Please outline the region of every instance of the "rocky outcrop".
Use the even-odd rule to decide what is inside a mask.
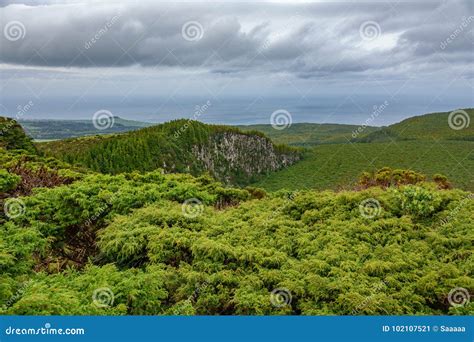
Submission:
[[[203,168],[211,173],[218,179],[226,183],[238,183],[247,182],[255,176],[278,170],[291,165],[298,161],[301,157],[300,153],[295,150],[277,148],[268,138],[257,135],[253,135],[230,131],[216,133],[210,136],[207,143],[200,145],[195,145],[192,152],[196,159],[201,163]]]
[[[40,144],[42,153],[72,163],[86,167],[98,172],[114,174],[137,171],[145,172],[161,168],[167,173],[188,173],[197,176],[207,172],[217,179],[228,184],[246,185],[256,180],[257,176],[281,169],[294,163],[302,157],[298,149],[274,145],[271,140],[258,131],[245,132],[233,127],[218,125],[208,125],[192,120],[176,120],[170,122],[121,134],[103,135],[61,140]]]

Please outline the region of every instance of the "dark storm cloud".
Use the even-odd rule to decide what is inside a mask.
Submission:
[[[354,2],[285,4],[243,3],[171,4],[152,2],[52,2],[48,5],[31,6],[14,3],[0,9],[3,27],[15,20],[24,26],[24,38],[12,41],[4,33],[0,39],[0,62],[8,64],[55,67],[121,67],[137,65],[148,67],[166,68],[181,67],[217,73],[287,72],[303,78],[332,74],[400,69],[407,70],[421,70],[436,66],[441,58],[457,67],[472,63],[474,17],[472,1],[397,3],[380,2],[371,4]],[[203,29],[201,39],[195,41],[183,39],[182,26],[189,21],[196,21]],[[378,39],[364,42],[359,31],[361,24],[367,21],[374,21],[380,29]],[[467,20],[467,26],[442,48],[443,43]]]

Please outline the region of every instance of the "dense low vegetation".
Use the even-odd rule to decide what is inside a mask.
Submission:
[[[35,152],[36,150],[30,137],[25,134],[22,128],[15,120],[3,117],[0,116],[0,148],[12,150],[14,149],[23,150],[30,152]]]
[[[428,183],[387,188],[373,187],[366,190],[335,193],[306,191],[269,194],[257,190],[224,188],[207,176],[196,178],[189,175],[167,175],[158,170],[148,174],[86,175],[69,185],[35,189],[32,195],[21,198],[25,213],[15,218],[3,217],[0,232],[0,297],[3,314],[366,314],[473,314],[473,303],[457,308],[449,305],[447,295],[453,287],[474,290],[472,244],[473,238],[474,202],[461,190],[440,190]],[[284,288],[292,297],[285,304],[275,306],[271,299],[271,291]],[[375,214],[365,215],[362,205],[367,198],[380,204]],[[190,197],[196,201],[192,207],[182,206]],[[98,290],[106,298],[96,299]]]
[[[462,305],[453,305],[453,290],[474,292],[474,199],[471,193],[452,187],[459,185],[459,176],[452,181],[453,163],[443,163],[448,157],[460,160],[466,169],[467,189],[473,180],[468,175],[472,150],[462,150],[472,142],[446,141],[437,151],[425,142],[400,142],[393,146],[404,152],[389,154],[391,144],[357,144],[357,148],[368,147],[361,156],[377,156],[372,165],[391,161],[410,164],[410,156],[416,156],[437,171],[427,176],[417,171],[385,167],[369,170],[363,157],[357,165],[337,144],[316,147],[318,159],[329,164],[326,174],[338,176],[336,171],[352,167],[346,175],[358,173],[348,190],[330,191],[301,190],[301,186],[321,178],[321,168],[315,168],[315,159],[308,158],[274,177],[291,190],[268,192],[256,187],[237,188],[224,185],[208,175],[169,174],[158,168],[150,172],[127,172],[104,174],[36,154],[34,147],[17,126],[11,126],[17,131],[4,136],[0,151],[0,203],[4,210],[0,212],[0,314],[37,315],[275,315],[330,315],[474,314],[474,303],[460,297]],[[206,131],[186,129],[189,135],[181,144],[206,140]],[[79,139],[82,144],[99,140],[108,141],[108,137]],[[165,143],[164,137],[154,134],[156,141]],[[138,153],[134,146],[122,153]],[[126,148],[125,140],[114,147]]]

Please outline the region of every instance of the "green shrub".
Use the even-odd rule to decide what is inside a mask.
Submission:
[[[426,180],[426,176],[411,170],[396,169],[394,170],[388,167],[384,167],[372,173],[368,172],[364,172],[359,176],[358,186],[364,189],[371,187],[377,186],[386,188],[392,186],[399,186],[411,184],[417,184]]]
[[[473,303],[454,309],[445,303],[450,290],[460,286],[472,292],[474,282],[471,277],[474,203],[467,193],[457,190],[438,190],[434,184],[412,185],[386,189],[374,186],[362,191],[321,192],[309,191],[282,191],[255,200],[247,190],[224,187],[206,176],[195,178],[189,175],[165,174],[159,170],[146,174],[132,173],[113,176],[89,174],[71,184],[52,188],[34,189],[32,196],[22,197],[26,209],[23,215],[10,219],[0,226],[0,286],[1,314],[147,315],[172,314],[192,315],[281,314],[303,315],[370,314],[468,314],[473,312]],[[360,205],[367,198],[379,203],[381,210],[370,218],[361,214]],[[97,289],[106,289],[104,299],[112,292],[114,300],[106,307],[97,306],[93,299]],[[270,299],[274,290],[289,291],[288,304],[275,306]],[[197,206],[187,212],[185,201],[192,198]]]
[[[13,174],[10,174],[7,170],[3,169],[0,169],[0,193],[5,192],[7,192],[11,190],[14,190],[21,181],[21,177],[17,175]]]
[[[403,213],[411,215],[417,218],[429,217],[439,209],[441,202],[441,197],[434,192],[419,186],[407,186],[397,191],[396,190],[398,200]]]

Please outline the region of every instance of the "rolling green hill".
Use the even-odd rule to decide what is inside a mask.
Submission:
[[[238,126],[241,130],[248,131],[256,130],[262,132],[278,144],[284,144],[294,146],[298,146],[307,147],[321,144],[340,143],[344,143],[350,141],[352,138],[352,134],[359,126],[354,125],[334,124],[299,123],[298,123],[296,123],[283,130],[274,129],[271,125],[258,125]],[[365,128],[364,133],[371,133],[380,129],[377,127],[369,127],[371,126]]]
[[[240,184],[251,182],[268,190],[309,188],[322,189],[335,189],[351,186],[361,172],[386,166],[394,168],[409,168],[432,176],[438,173],[444,174],[458,187],[469,190],[474,190],[472,173],[474,148],[472,138],[474,134],[474,124],[468,125],[466,121],[461,129],[452,129],[456,124],[461,125],[463,114],[470,120],[474,115],[474,109],[459,110],[460,118],[450,117],[451,112],[435,113],[413,117],[387,127],[365,127],[360,136],[354,139],[353,134],[359,126],[349,125],[297,123],[286,129],[278,130],[269,125],[241,126],[247,137],[253,136],[260,142],[256,145],[267,144],[266,148],[257,153],[251,149],[253,144],[247,139],[230,142],[223,132],[233,128],[222,126],[207,126],[197,122],[180,132],[187,123],[184,119],[122,135],[97,136],[39,144],[41,150],[48,156],[54,156],[70,163],[77,163],[97,171],[112,173],[136,170],[148,171],[161,167],[170,172],[190,172],[195,175],[209,169],[217,178],[229,183]],[[275,142],[307,148],[304,160],[295,164],[276,157],[265,158],[265,151],[271,148],[268,141],[255,135],[255,130],[263,132]],[[229,145],[240,144],[239,151],[248,150],[252,153],[242,154],[236,169],[224,160],[233,160],[232,156],[223,152]],[[245,170],[250,165],[272,165],[267,169]],[[210,142],[210,136],[217,137],[217,141]],[[268,170],[281,170],[273,175]],[[196,146],[206,145],[205,150]],[[214,136],[214,131],[220,133]]]
[[[262,187],[270,191],[285,189],[295,190],[300,189],[334,189],[347,188],[355,184],[361,172],[378,169],[385,166],[393,168],[410,169],[432,176],[438,173],[444,174],[459,188],[474,191],[474,142],[466,141],[444,141],[440,142],[418,141],[400,141],[395,143],[359,143],[337,144],[316,146],[307,152],[301,161],[290,167],[272,174],[258,181],[253,185]]]
[[[433,113],[412,117],[374,132],[355,140],[362,142],[375,142],[399,140],[425,140],[429,141],[438,140],[461,140],[474,141],[474,110],[473,108],[456,110],[451,112]],[[467,124],[472,120],[472,124]]]
[[[308,149],[302,161],[291,167],[287,168],[258,181],[254,184],[271,191],[282,189],[337,189],[351,187],[357,180],[361,172],[378,169],[385,166],[397,169],[411,169],[432,176],[439,173],[446,175],[457,187],[474,191],[474,124],[467,125],[467,121],[474,120],[474,109],[464,109],[454,113],[454,117],[449,118],[451,112],[429,114],[413,117],[387,127],[379,129],[371,128],[372,132],[363,131],[364,135],[355,139],[346,137],[344,143],[321,145],[318,140]],[[289,134],[285,136],[286,130],[279,131],[275,134],[288,143],[298,145],[298,137],[289,130]],[[305,124],[305,128],[297,127],[296,131],[309,132],[311,125]],[[450,128],[450,121],[452,126],[459,129]],[[465,121],[458,121],[465,117]],[[266,129],[272,126],[266,125]]]
[[[411,117],[398,123],[383,127],[374,127],[370,126],[364,127],[361,133],[354,138],[353,134],[360,126],[355,125],[333,124],[296,123],[287,128],[281,130],[275,129],[269,124],[237,126],[243,130],[255,130],[263,132],[276,143],[297,146],[309,147],[322,144],[357,142],[384,142],[410,140],[463,140],[474,141],[474,109],[469,108],[456,111],[448,112],[434,113]],[[465,127],[462,126],[467,124],[465,120],[473,121],[473,123]],[[457,130],[450,127],[449,122],[456,128],[462,128]],[[450,113],[454,114],[449,120]]]
[[[206,125],[197,121],[183,120],[176,120],[170,122],[122,134],[86,137],[41,143],[38,147],[45,155],[55,157],[72,164],[78,164],[103,173],[117,173],[135,171],[149,171],[160,168],[168,172],[188,172],[195,175],[209,172],[224,183],[241,184],[247,183],[260,174],[266,174],[290,165],[299,160],[300,154],[297,149],[274,144],[260,132],[244,132],[228,126]]]

